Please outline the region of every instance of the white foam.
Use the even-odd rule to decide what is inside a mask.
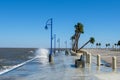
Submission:
[[[36,50],[36,57],[39,57],[48,58],[48,52],[50,52],[46,49],[38,48],[40,49]]]
[[[49,50],[47,49],[38,48],[40,49],[36,50],[36,57],[38,57],[37,61],[40,63],[45,64],[48,62],[48,56]]]

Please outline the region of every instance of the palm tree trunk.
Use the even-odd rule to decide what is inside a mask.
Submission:
[[[80,33],[78,33],[76,43],[76,50],[78,50],[78,44],[80,36]]]
[[[74,50],[76,53],[76,45],[77,41],[75,39]]]
[[[73,48],[73,41],[72,39],[72,45],[71,43],[72,46],[72,50]]]
[[[75,41],[73,47],[73,49],[76,53],[76,49],[77,39],[77,33],[75,33]]]
[[[72,41],[72,50],[74,50],[75,42],[76,41]]]
[[[83,48],[85,46],[90,42],[90,40],[84,44],[80,49],[79,47],[79,50]]]

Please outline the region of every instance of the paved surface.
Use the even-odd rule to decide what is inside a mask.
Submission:
[[[96,58],[94,57],[92,57],[92,63],[90,66],[89,64],[85,64],[85,68],[75,68],[74,66],[74,62],[76,58],[77,58],[79,57],[75,57],[68,55],[70,56],[65,56],[63,51],[62,53],[60,53],[55,56],[54,57],[54,62],[55,60],[54,64],[52,64],[48,63],[48,59],[43,57],[43,58],[41,57],[34,60],[14,70],[5,74],[0,76],[0,80],[120,80],[119,77],[119,73],[113,72],[112,73],[112,69],[108,67],[102,66],[101,67],[97,67],[95,62]],[[111,76],[112,75],[114,76]]]
[[[98,80],[120,80],[120,73],[101,73],[99,74],[95,74],[96,77],[100,79]]]

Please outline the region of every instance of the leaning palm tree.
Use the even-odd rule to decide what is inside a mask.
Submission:
[[[75,39],[75,35],[73,35],[70,39],[72,42],[72,50],[74,50]]]
[[[81,23],[76,23],[78,24],[73,27],[75,27],[75,31],[74,38],[75,38],[74,41],[75,39],[72,49],[75,51],[77,51],[78,47],[78,43],[80,36],[80,35],[84,33],[83,26],[83,24]]]
[[[83,26],[83,24],[81,23],[77,23],[77,25],[75,25],[75,29],[76,37],[76,42],[75,46],[76,46],[75,48],[77,51],[78,47],[78,43],[80,36],[80,35],[84,33]]]
[[[79,51],[81,49],[85,47],[83,46],[86,46],[89,42],[93,44],[94,44],[95,41],[94,37],[92,37],[88,40],[90,41],[87,41],[80,49],[79,47]]]

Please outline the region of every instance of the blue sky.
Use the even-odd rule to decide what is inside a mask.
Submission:
[[[88,41],[91,36],[93,36],[96,40],[96,42],[100,42],[102,45],[102,47],[104,47],[106,43],[111,43],[111,45],[120,40],[120,35],[119,37],[120,31],[120,1],[118,0],[0,0],[0,47],[37,47],[46,48],[50,46],[50,26],[47,32],[44,28],[46,22],[49,18],[53,18],[53,35],[55,32],[57,39],[60,38],[61,42],[61,47],[65,47],[64,43],[67,39],[68,45],[69,48],[71,45],[70,37],[74,34],[74,26],[77,22],[81,22],[84,26],[84,31],[85,33],[81,35],[79,45],[79,47],[87,41]],[[90,44],[86,47],[90,47],[91,45]]]

